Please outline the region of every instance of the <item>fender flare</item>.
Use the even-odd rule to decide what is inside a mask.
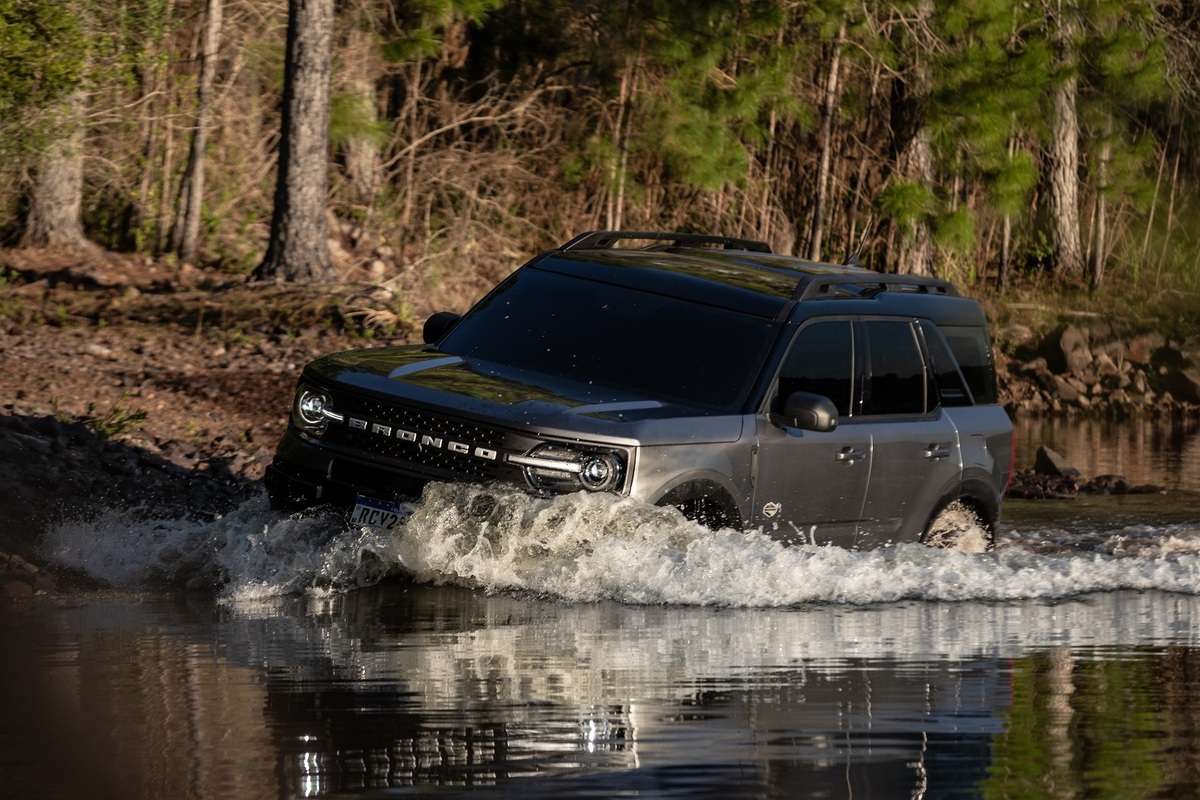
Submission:
[[[673,506],[679,509],[686,517],[713,529],[730,528],[741,530],[743,523],[742,514],[727,487],[712,479],[701,477],[691,477],[683,479],[662,493],[653,503],[658,506]]]

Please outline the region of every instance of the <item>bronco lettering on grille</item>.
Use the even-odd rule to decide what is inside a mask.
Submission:
[[[449,440],[443,436],[397,428],[363,419],[350,417],[346,421],[350,428],[362,431],[367,431],[371,434],[387,438],[396,438],[402,441],[416,444],[420,447],[439,449],[484,460],[495,461],[499,459],[499,452],[493,449],[475,445],[472,443]]]

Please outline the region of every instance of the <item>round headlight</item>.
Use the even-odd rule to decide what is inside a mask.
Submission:
[[[609,490],[617,484],[621,476],[621,464],[615,455],[607,453],[587,454],[582,461],[579,476],[580,482],[585,489],[596,492]]]
[[[328,424],[328,419],[325,412],[330,403],[330,397],[326,394],[307,387],[301,387],[297,394],[295,405],[294,419],[299,428],[307,432],[318,435],[324,431]]]

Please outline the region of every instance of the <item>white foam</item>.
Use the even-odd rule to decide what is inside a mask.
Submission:
[[[784,546],[760,532],[708,531],[674,512],[606,495],[574,495],[539,500],[513,489],[433,484],[398,534],[347,527],[343,515],[327,512],[290,516],[270,511],[263,495],[222,518],[209,521],[145,521],[132,512],[107,512],[96,519],[62,524],[47,536],[45,552],[61,565],[77,568],[115,587],[133,589],[183,586],[216,590],[231,599],[250,600],[299,593],[318,595],[372,584],[389,575],[404,574],[422,582],[459,585],[494,592],[523,591],[579,603],[608,599],[631,604],[711,605],[741,607],[784,607],[818,603],[867,604],[903,600],[1008,600],[1069,597],[1101,591],[1153,589],[1200,594],[1200,529],[1178,525],[1149,525],[1077,534],[1031,528],[1006,533],[995,552],[971,554],[908,544],[861,552],[818,546]]]

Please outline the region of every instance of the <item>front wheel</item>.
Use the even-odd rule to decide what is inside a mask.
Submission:
[[[932,520],[921,538],[921,542],[929,546],[946,550],[955,549],[968,553],[980,553],[990,551],[994,548],[995,540],[994,531],[981,520],[975,511],[962,501],[955,500],[942,509]]]

